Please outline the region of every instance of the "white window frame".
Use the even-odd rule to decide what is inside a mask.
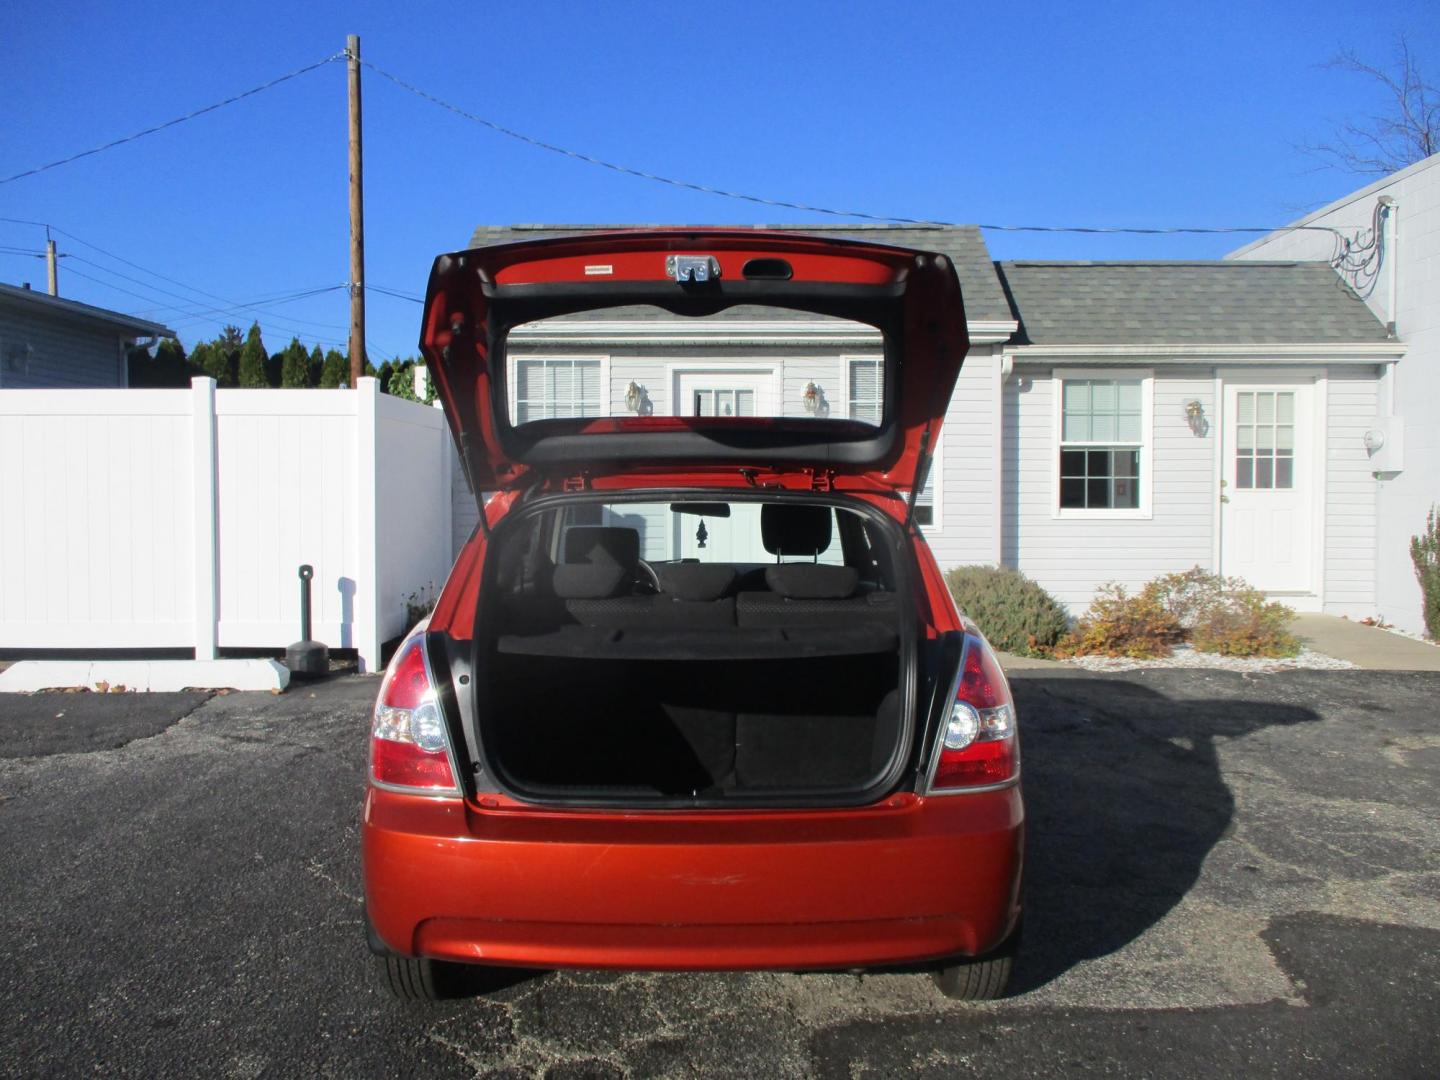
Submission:
[[[597,416],[609,416],[614,414],[610,375],[610,355],[527,353],[507,354],[507,422],[513,423],[513,418],[518,417],[518,366],[520,362],[554,362],[558,361],[575,362],[600,362],[600,411]]]
[[[1055,368],[1051,374],[1052,397],[1051,488],[1051,517],[1057,519],[1121,520],[1147,520],[1153,518],[1154,451],[1153,420],[1154,371],[1150,369],[1128,368]],[[1066,445],[1095,447],[1125,445],[1117,440],[1084,442],[1066,444],[1063,437],[1063,387],[1066,380],[1141,380],[1141,440],[1139,444],[1139,508],[1062,508],[1060,504],[1061,482],[1061,448]]]
[[[928,530],[934,534],[943,530],[943,486],[945,429],[944,425],[930,450],[931,460],[926,489],[930,495],[931,523],[920,526],[922,532]],[[848,419],[853,390],[852,363],[858,361],[875,362],[881,366],[883,396],[883,379],[884,357],[871,354],[844,354],[840,357],[841,371],[841,381],[844,398],[844,416]],[[883,415],[884,403],[882,395],[881,406]]]

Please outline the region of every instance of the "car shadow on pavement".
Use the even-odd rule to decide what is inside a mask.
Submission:
[[[1207,855],[1232,825],[1236,804],[1219,768],[1217,741],[1247,736],[1266,728],[1319,721],[1315,711],[1270,701],[1173,699],[1145,685],[1120,679],[1021,677],[1012,683],[1021,725],[1027,828],[1024,943],[1017,958],[1012,994],[1040,988],[1082,961],[1111,954],[1133,941],[1167,915],[1196,884]]]

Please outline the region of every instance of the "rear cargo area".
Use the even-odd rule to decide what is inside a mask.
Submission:
[[[650,562],[640,557],[645,539],[634,526],[577,524],[597,517],[576,507],[557,509],[500,540],[487,618],[479,712],[479,738],[498,777],[523,798],[636,802],[687,800],[842,800],[868,792],[890,772],[905,741],[905,617],[882,523],[832,506],[764,505],[754,517],[772,564],[681,559]],[[636,521],[635,507],[627,506],[612,519]]]
[[[638,796],[714,796],[734,792],[829,790],[862,787],[888,765],[899,735],[896,655],[884,654],[783,660],[708,661],[622,660],[505,656],[497,666],[495,706],[503,721],[492,725],[493,751],[514,782],[533,791],[633,793]]]

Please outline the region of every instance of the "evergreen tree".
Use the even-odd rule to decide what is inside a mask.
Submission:
[[[347,357],[338,350],[333,348],[325,354],[323,367],[317,384],[322,388],[335,389],[348,383],[349,363]]]
[[[309,355],[297,337],[292,337],[292,340],[280,354],[280,366],[279,385],[283,388],[308,388],[311,384],[309,377]]]
[[[241,388],[269,388],[270,384],[266,371],[268,356],[264,347],[258,322],[253,322],[240,353],[238,377],[238,383]]]
[[[324,363],[324,357],[319,345],[315,344],[306,362],[307,385],[314,388],[319,386]]]
[[[223,385],[232,387],[238,385],[239,361],[244,342],[244,338],[239,327],[229,324],[223,328],[221,335],[215,339],[215,344],[222,354],[226,368],[226,376],[224,380],[216,379]]]
[[[189,360],[201,373],[215,379],[218,385],[226,387],[234,385],[228,358],[223,350],[214,342],[199,342],[191,351]]]
[[[413,361],[404,361],[395,367],[387,383],[388,391],[391,395],[412,401],[419,401],[414,388]]]
[[[165,338],[159,342],[152,357],[148,348],[136,347],[127,350],[128,385],[132,387],[177,388],[190,386],[190,378],[207,373],[188,362],[184,348],[176,339]]]

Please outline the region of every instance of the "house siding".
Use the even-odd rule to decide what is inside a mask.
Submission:
[[[980,346],[968,354],[947,410],[940,443],[940,464],[935,476],[939,528],[928,528],[923,531],[939,565],[944,569],[965,564],[996,564],[1000,555],[1000,525],[995,512],[1000,503],[1001,472],[996,466],[1000,416],[997,404],[999,355],[997,351]]]
[[[1363,442],[1364,433],[1373,423],[1378,403],[1378,371],[1372,368],[1348,369],[1331,367],[1326,376],[1326,487],[1324,612],[1361,618],[1375,614],[1378,531],[1377,510],[1378,487]]]
[[[1207,369],[1153,369],[1153,431],[1149,466],[1152,475],[1151,518],[1106,519],[1055,517],[1054,467],[1057,452],[1054,409],[1056,380],[1051,369],[1020,369],[1004,383],[1002,457],[1002,561],[1038,581],[1075,614],[1082,612],[1099,586],[1112,580],[1132,589],[1160,574],[1214,563],[1216,427],[1197,437],[1185,420],[1184,403],[1200,399],[1207,415],[1217,416],[1213,373]]]
[[[96,326],[51,314],[18,309],[7,305],[0,306],[0,358],[16,343],[24,343],[30,346],[28,369],[23,372],[11,371],[0,361],[0,389],[57,388],[113,388],[126,386],[120,337],[115,329]]]

